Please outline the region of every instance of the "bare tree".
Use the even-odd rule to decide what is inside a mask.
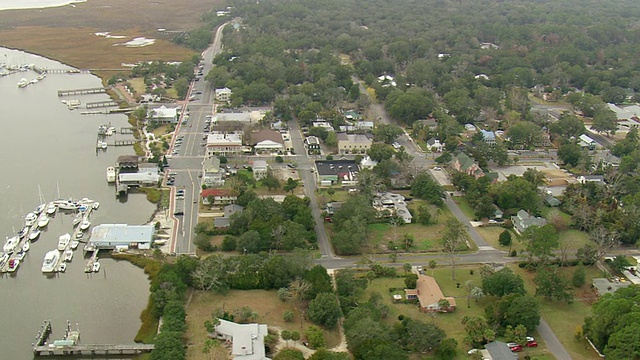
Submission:
[[[193,273],[192,276],[196,285],[203,291],[208,291],[212,289],[221,289],[224,283],[225,275],[227,272],[224,267],[224,261],[221,255],[215,254],[199,262],[197,267]]]
[[[590,238],[596,245],[596,256],[595,258],[596,262],[601,260],[606,253],[620,245],[619,235],[616,231],[610,230],[601,225],[598,225],[592,229],[589,233]]]

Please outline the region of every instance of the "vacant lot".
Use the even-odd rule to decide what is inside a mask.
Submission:
[[[190,0],[186,2],[174,0],[157,1],[147,0],[90,0],[87,2],[58,8],[0,11],[0,45],[23,50],[57,60],[75,67],[86,69],[114,69],[114,71],[97,70],[93,72],[104,78],[120,71],[127,72],[121,64],[148,60],[181,61],[197,54],[193,51],[170,43],[170,36],[159,33],[156,29],[163,28],[170,30],[189,30],[201,26],[202,14],[218,8],[222,2],[218,0]],[[154,45],[138,48],[128,48],[124,46],[113,46],[140,36],[157,39]],[[108,39],[97,36],[93,33],[109,31],[114,35],[124,35],[126,39]]]
[[[204,325],[205,321],[211,319],[211,314],[214,309],[223,308],[231,313],[235,309],[248,306],[258,315],[257,322],[269,325],[269,327],[275,327],[292,331],[297,331],[303,334],[306,328],[313,324],[305,320],[301,320],[298,312],[291,302],[283,303],[278,299],[276,291],[255,290],[245,291],[233,290],[224,295],[218,293],[194,291],[193,295],[187,306],[187,328],[188,358],[193,360],[210,359],[208,354],[202,352],[205,342],[208,338]],[[324,330],[327,347],[331,348],[339,344],[340,340],[338,329],[330,331]],[[293,311],[295,315],[293,322],[285,322],[282,318],[283,313],[288,310]]]

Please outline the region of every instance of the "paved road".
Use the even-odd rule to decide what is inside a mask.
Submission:
[[[558,360],[572,360],[572,358],[560,342],[552,330],[543,318],[541,318],[540,323],[536,329],[545,342],[547,348],[554,356]]]

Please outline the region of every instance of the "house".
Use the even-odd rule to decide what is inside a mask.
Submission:
[[[621,158],[613,155],[610,150],[596,150],[593,157],[593,161],[595,168],[600,166],[604,168],[608,167],[612,167],[616,168],[619,167]]]
[[[467,173],[469,175],[473,176],[477,179],[485,175],[483,171],[475,160],[462,152],[457,152],[454,156],[452,160],[451,165],[454,170]]]
[[[519,210],[516,215],[511,218],[513,224],[515,229],[518,234],[522,234],[528,227],[533,226],[537,226],[541,227],[547,224],[547,220],[540,217],[536,217],[529,215],[529,213],[524,210]]]
[[[310,136],[304,139],[304,143],[307,149],[309,155],[310,154],[320,154],[321,149],[320,148],[320,141],[317,137],[313,136]]]
[[[465,124],[464,127],[465,127],[465,131],[472,132],[476,132],[477,130],[476,126],[472,124]]]
[[[269,154],[278,153],[282,153],[286,150],[285,147],[283,138],[280,132],[272,130],[264,129],[259,131],[251,133],[250,145],[253,146],[255,153],[258,154],[265,153]]]
[[[408,300],[417,299],[419,303],[420,309],[423,312],[450,312],[455,311],[456,305],[456,300],[452,297],[445,297],[442,292],[442,291],[434,278],[430,276],[419,274],[416,284],[416,289],[405,289],[405,295]],[[439,302],[444,299],[449,302],[449,306],[445,308],[441,307]]]
[[[492,131],[480,130],[482,136],[485,143],[491,146],[494,146],[496,143],[496,136],[494,132]]]
[[[584,184],[588,182],[595,182],[603,184],[605,184],[604,176],[602,175],[581,175],[577,177],[578,182],[582,184]]]
[[[231,354],[234,360],[271,360],[266,357],[266,352],[264,342],[264,338],[268,333],[268,328],[266,324],[259,324],[255,323],[249,324],[239,324],[221,319],[219,319],[218,323],[215,327],[215,334],[209,335],[218,339],[227,341],[232,343],[231,350]]]
[[[243,152],[242,137],[240,133],[228,133],[215,132],[208,134],[206,142],[206,157],[214,157],[218,155],[229,155],[238,154]]]
[[[427,142],[428,148],[433,152],[442,152],[444,146],[441,142],[440,144],[440,140],[432,137],[433,138],[428,139]]]
[[[511,351],[511,350],[507,344],[501,341],[492,341],[492,342],[485,344],[485,348],[488,354],[488,358],[492,360],[513,360],[518,359],[518,355]]]
[[[237,196],[229,189],[211,188],[203,189],[200,194],[201,195],[202,203],[205,205],[222,205],[233,204],[237,200]]]
[[[629,111],[625,108],[618,107],[618,106],[612,103],[607,103],[607,106],[610,110],[614,112],[618,121],[638,120],[638,117],[633,113]]]
[[[378,163],[378,162],[372,159],[367,155],[363,156],[360,162],[360,168],[363,169],[368,169],[370,170],[374,168]]]
[[[630,286],[632,283],[627,281],[623,282],[615,279],[612,281],[607,278],[594,278],[592,281],[592,285],[595,290],[599,296],[609,293],[613,293],[621,288]]]
[[[480,44],[480,48],[484,50],[496,50],[500,48],[499,46],[493,43],[487,42],[485,42]]]
[[[228,102],[232,93],[231,89],[224,87],[225,88],[215,89],[215,99],[220,102]]]
[[[115,165],[119,173],[130,172],[137,172],[140,159],[139,155],[120,155],[117,159]]]
[[[555,207],[560,206],[562,202],[551,194],[546,194],[543,199],[543,200],[547,205],[551,207]]]
[[[275,122],[270,124],[271,129],[276,130],[284,130],[288,129],[288,126],[285,121],[279,120]]]
[[[353,110],[348,110],[344,112],[345,119],[349,121],[353,121],[358,120],[360,119],[360,115],[357,111]]]
[[[366,131],[372,131],[374,128],[374,122],[370,121],[357,121],[354,126],[357,130]]]
[[[224,186],[224,171],[221,170],[220,165],[220,159],[215,156],[205,158],[203,162],[203,182],[206,186],[211,187],[211,186],[215,187]]]
[[[331,132],[335,131],[335,130],[331,124],[329,122],[325,121],[316,121],[312,122],[312,127],[317,127],[325,129],[327,131]]]
[[[373,137],[369,134],[357,134],[337,133],[338,149],[340,154],[362,153],[366,153],[369,149],[373,142]]]
[[[148,114],[148,118],[153,121],[160,123],[169,123],[173,124],[177,123],[179,116],[179,107],[172,108],[168,108],[163,105],[158,108],[150,110]]]
[[[429,119],[418,120],[414,123],[414,127],[418,125],[420,125],[430,130],[434,130],[437,128],[438,124],[437,120],[434,118],[427,118]]]
[[[412,223],[412,215],[408,209],[404,196],[398,194],[387,192],[383,193],[379,193],[374,196],[373,203],[373,207],[380,213],[387,212],[395,215],[402,219],[406,223]]]
[[[265,160],[254,160],[253,163],[252,168],[253,172],[253,176],[256,181],[266,178],[268,170],[267,163]]]
[[[344,186],[351,186],[356,184],[356,176],[359,171],[358,164],[353,160],[323,160],[321,161],[315,161],[315,171],[318,183],[322,186],[329,186],[338,184],[342,184]]]
[[[214,218],[214,228],[222,228],[229,227],[230,223],[231,217],[234,213],[240,213],[245,209],[241,206],[236,204],[231,204],[224,207],[224,214],[222,217],[218,217]]]
[[[598,144],[597,142],[590,137],[585,134],[583,134],[579,136],[579,145],[583,148],[587,148],[590,150],[595,150],[595,149]]]
[[[396,81],[395,81],[394,77],[393,77],[389,75],[382,75],[378,77],[378,81],[380,82],[382,87],[390,87],[388,86],[396,87],[397,85]]]

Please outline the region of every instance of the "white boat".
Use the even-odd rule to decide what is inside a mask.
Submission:
[[[107,149],[108,145],[106,142],[102,141],[98,140],[100,141],[97,141],[96,148],[101,149]]]
[[[26,227],[26,226],[22,228],[18,234],[19,238],[23,238],[29,233],[30,227]]]
[[[15,258],[21,261],[23,260],[26,254],[26,252],[22,251],[18,251],[20,252],[16,253]]]
[[[100,268],[100,263],[96,261],[96,262],[93,263],[92,270],[94,272],[99,272]]]
[[[54,250],[47,252],[44,258],[44,261],[41,270],[45,273],[53,272],[54,271],[57,264],[60,256],[60,252],[57,250]]]
[[[72,211],[77,210],[79,205],[78,202],[71,200],[57,200],[53,202],[58,206],[59,210],[70,210]]]
[[[41,215],[38,220],[37,225],[39,228],[43,228],[47,226],[48,225],[50,220],[48,216],[45,213]]]
[[[20,263],[20,260],[14,258],[9,260],[7,272],[15,272],[17,269]]]
[[[57,207],[55,203],[51,202],[52,203],[49,203],[47,207],[46,212],[48,215],[52,215],[56,213],[57,209]]]
[[[3,247],[3,251],[8,254],[10,254],[14,252],[18,245],[20,241],[19,237],[17,236],[12,236],[14,237],[7,238],[7,240],[4,246]]]
[[[44,73],[40,74],[37,78],[38,80],[42,80],[46,77],[46,73]]]
[[[44,203],[40,205],[34,210],[34,213],[38,215],[42,213],[46,208],[47,204]]]
[[[59,251],[64,251],[67,247],[68,246],[71,239],[71,235],[67,233],[65,234],[60,236],[59,238],[58,247],[57,247]]]
[[[33,79],[28,82],[31,84],[36,84],[39,80],[36,78]]]
[[[34,225],[36,223],[37,219],[37,215],[34,213],[28,213],[25,217],[25,226],[30,227]]]
[[[97,131],[98,135],[106,135],[108,128],[108,126],[104,124],[99,125],[99,126]]]
[[[100,204],[100,203],[96,201],[96,203],[95,201],[92,205],[93,210],[97,210],[99,208]]]
[[[31,241],[34,241],[39,237],[41,233],[40,229],[35,228],[30,232],[29,236],[29,240]]]
[[[73,227],[75,227],[81,223],[82,222],[82,218],[81,217],[77,217],[73,219],[72,223]]]
[[[29,85],[29,81],[25,78],[21,78],[17,85],[19,88],[23,88]]]
[[[3,253],[0,257],[0,267],[3,267],[8,260],[9,260],[10,256],[9,254],[5,253]]]
[[[66,262],[68,262],[72,261],[73,255],[73,250],[69,249],[65,251],[64,254],[63,260]]]
[[[116,172],[115,167],[111,166],[106,168],[106,179],[108,183],[111,183],[116,181]]]
[[[91,226],[91,222],[90,221],[85,219],[85,220],[82,221],[80,225],[80,229],[84,231],[85,230],[86,230]]]
[[[70,242],[70,249],[75,250],[79,245],[79,241],[75,240],[74,240]]]
[[[66,270],[66,263],[63,263],[59,265],[58,272],[65,272]]]
[[[22,250],[21,251],[25,253],[29,251],[30,247],[30,242],[27,241],[26,243],[25,241],[22,247]]]
[[[166,239],[157,239],[159,240],[154,240],[154,244],[160,245],[164,245],[169,241]]]

